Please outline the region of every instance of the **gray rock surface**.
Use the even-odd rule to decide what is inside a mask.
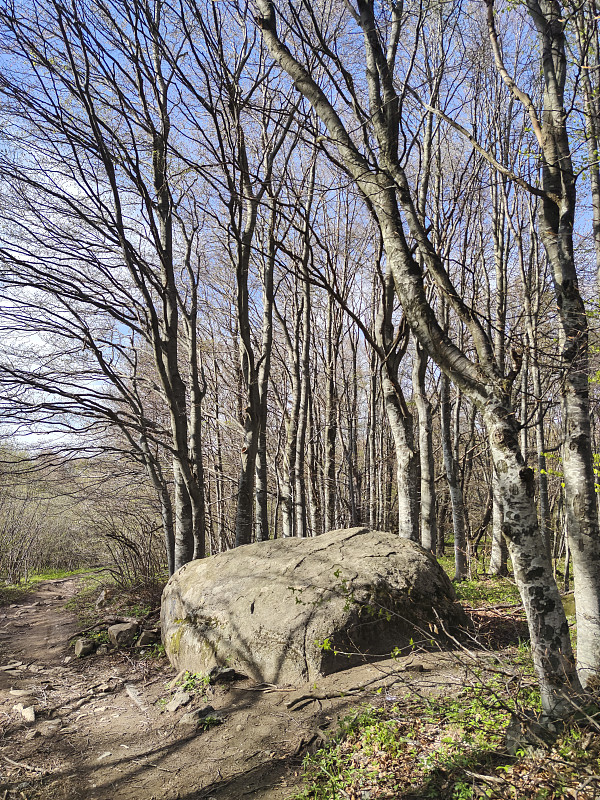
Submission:
[[[110,626],[107,631],[110,640],[113,645],[117,647],[126,647],[132,645],[137,634],[138,628],[138,624],[134,622],[128,622],[126,623],[121,623]]]
[[[95,648],[95,643],[91,639],[83,638],[76,639],[74,651],[76,657],[80,658],[89,655],[94,652]]]
[[[346,668],[367,658],[389,655],[396,647],[405,655],[414,647],[430,646],[441,621],[450,629],[466,625],[466,617],[456,601],[451,583],[433,556],[418,545],[392,534],[359,528],[331,532],[313,539],[285,539],[249,545],[186,565],[171,578],[163,593],[161,617],[163,642],[170,661],[177,669],[206,674],[217,665],[235,668],[259,681],[296,684]]]
[[[190,694],[184,691],[177,691],[170,702],[165,706],[166,711],[171,712],[176,712],[180,707],[185,705],[189,702],[191,698]]]
[[[178,725],[185,726],[196,727],[200,725],[205,721],[210,720],[211,724],[219,724],[222,722],[222,718],[216,714],[215,710],[212,706],[208,705],[200,709],[199,709],[185,713],[178,722]]]
[[[156,643],[160,640],[160,635],[158,631],[152,629],[148,629],[142,631],[136,643],[136,647],[142,647],[152,645]]]

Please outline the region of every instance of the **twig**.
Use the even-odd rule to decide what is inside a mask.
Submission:
[[[42,768],[36,767],[20,762],[15,761],[4,755],[3,756],[4,759],[13,766],[31,771],[40,773],[45,774],[46,770]]]
[[[492,606],[487,605],[483,606],[479,606],[463,605],[463,609],[471,611],[489,611],[513,609],[516,611],[524,608],[522,603],[505,603]]]
[[[181,679],[184,675],[187,670],[186,669],[182,669],[170,682],[166,684],[165,688],[168,690],[172,689]]]
[[[474,779],[496,784],[506,784],[506,779],[495,776],[490,776],[477,773],[464,769],[464,774]]]
[[[322,693],[308,693],[287,702],[285,706],[289,709],[292,709],[296,706],[300,706],[294,710],[299,710],[309,703],[319,701],[345,697],[346,696],[353,696],[359,693],[364,687],[353,687],[345,691],[340,692]]]
[[[290,691],[294,691],[294,689],[284,688],[280,688],[275,684],[258,684],[260,685],[249,687],[242,687],[240,686],[236,687],[236,691],[247,691],[268,693],[272,692],[289,693]]]
[[[132,763],[138,764],[147,767],[151,767],[161,771],[169,773],[174,774],[176,771],[163,768],[155,764],[149,763],[145,761],[139,760],[133,760]]]
[[[105,618],[82,630],[78,631],[70,636],[67,641],[81,636],[86,633],[91,631],[98,627],[107,626],[114,624],[132,622],[138,622],[138,620],[132,617],[122,617],[112,616],[114,617]]]

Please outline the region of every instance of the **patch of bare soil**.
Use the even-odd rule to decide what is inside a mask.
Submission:
[[[166,687],[176,677],[165,659],[143,659],[135,649],[104,655],[64,661],[74,654],[67,641],[77,628],[74,615],[63,607],[77,589],[77,579],[47,582],[20,604],[0,609],[0,800],[240,800],[247,797],[263,800],[281,800],[292,797],[300,785],[300,763],[306,751],[320,746],[336,728],[336,720],[353,708],[384,694],[454,692],[465,682],[465,671],[451,654],[427,654],[355,667],[302,687],[257,685],[243,678],[231,684],[211,686],[194,694],[188,704],[171,713],[165,706],[176,690]],[[209,703],[222,722],[206,729],[179,724],[182,716]]]

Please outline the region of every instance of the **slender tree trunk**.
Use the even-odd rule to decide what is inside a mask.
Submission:
[[[309,397],[309,417],[308,440],[308,454],[309,458],[308,465],[309,474],[308,491],[308,502],[310,529],[310,534],[314,537],[320,535],[323,531],[323,525],[319,484],[317,453],[316,450],[316,427],[314,417],[314,411],[313,394],[311,390]]]
[[[377,515],[378,509],[378,493],[377,489],[378,477],[377,438],[377,373],[376,369],[377,363],[376,353],[372,353],[370,359],[369,400],[369,427],[367,439],[368,462],[369,526],[372,530],[378,529],[380,523]]]
[[[284,451],[284,465],[280,482],[280,498],[282,521],[282,535],[285,538],[296,536],[295,523],[294,490],[296,483],[295,479],[299,412],[301,400],[300,347],[300,324],[302,308],[296,309],[296,317],[294,321],[293,339],[289,332],[286,322],[275,306],[275,310],[285,335],[288,360],[288,368],[291,379],[291,398],[289,410],[287,414],[285,446]],[[300,307],[303,299],[300,298]]]
[[[467,577],[468,562],[467,564],[466,539],[463,499],[459,484],[453,450],[451,424],[450,381],[444,374],[441,380],[440,413],[440,420],[443,456],[452,512],[454,539],[455,567],[455,580],[460,581]]]
[[[316,168],[316,158],[314,158],[309,174],[306,200],[303,211],[305,219],[300,268],[300,276],[302,295],[302,306],[300,348],[301,353],[299,366],[300,374],[300,393],[298,409],[294,482],[295,535],[301,537],[306,537],[308,533],[307,514],[306,469],[306,432],[309,420],[310,390],[311,309],[311,287],[309,278],[308,267],[311,252],[310,245],[310,217],[314,192]]]
[[[488,570],[488,574],[492,576],[506,576],[508,573],[507,563],[508,549],[503,537],[502,533],[504,521],[504,516],[499,482],[495,473],[492,475],[492,536],[490,560]]]
[[[219,383],[220,377],[214,352],[213,353],[214,375],[214,401],[215,427],[215,453],[214,462],[216,507],[217,529],[217,537],[219,552],[224,548],[225,538],[225,503],[224,480],[222,449],[220,423],[220,402]]]
[[[420,468],[420,519],[421,525],[420,529],[422,546],[433,553],[437,551],[436,494],[435,485],[435,466],[433,446],[433,423],[430,403],[427,395],[425,382],[428,358],[424,350],[417,341],[415,345],[415,356],[413,368],[413,393],[418,415],[418,429]]]
[[[335,530],[336,522],[336,452],[337,430],[337,409],[336,386],[335,381],[337,344],[334,340],[336,326],[334,319],[334,301],[331,295],[328,295],[327,303],[326,358],[325,391],[325,442],[324,475],[324,531]]]
[[[267,462],[267,435],[266,426],[261,424],[259,436],[256,464],[256,485],[255,538],[256,541],[267,541],[269,537],[268,503]]]
[[[412,415],[406,412],[398,398],[397,388],[383,370],[381,380],[383,393],[388,420],[394,441],[396,460],[396,478],[398,513],[398,533],[403,538],[419,541],[419,532],[417,502],[417,461],[413,439],[413,420]]]
[[[236,218],[232,213],[232,226],[237,232],[236,285],[236,304],[239,341],[240,366],[246,404],[243,413],[243,426],[244,432],[240,456],[240,466],[237,495],[235,546],[249,544],[252,540],[255,491],[256,461],[260,428],[260,398],[254,352],[252,342],[250,317],[249,274],[251,250],[257,220],[257,202],[252,190],[244,136],[238,120],[239,109],[234,108],[232,112],[236,123],[238,142],[238,154],[240,162],[240,215],[242,208],[245,217],[241,231]]]
[[[192,509],[186,484],[181,472],[178,460],[174,460],[173,464],[174,486],[175,530],[174,561],[174,569],[177,570],[193,559],[194,549],[194,535],[192,513]]]
[[[270,208],[267,253],[263,271],[263,312],[261,358],[258,374],[259,418],[259,432],[256,467],[256,494],[255,537],[256,541],[265,541],[269,539],[268,500],[267,465],[267,403],[273,334],[273,303],[274,293],[273,282],[276,251],[275,227],[276,223],[276,200],[271,196],[269,200]]]
[[[150,451],[149,445],[146,437],[143,433],[140,438],[140,446],[143,454],[146,468],[159,499],[168,570],[171,576],[175,570],[175,537],[173,513],[171,498],[160,464]]]
[[[587,169],[589,176],[592,205],[592,228],[596,261],[596,282],[600,290],[600,166],[599,159],[600,137],[600,106],[598,94],[598,77],[596,73],[596,88],[592,83],[590,71],[599,69],[600,44],[598,32],[598,10],[595,2],[590,2],[581,6],[577,14],[577,37],[582,69],[580,75],[584,97],[584,113],[588,151],[588,160]],[[589,57],[595,55],[595,59]]]
[[[415,541],[419,541],[418,484],[418,456],[414,448],[414,428],[413,417],[408,408],[398,378],[399,367],[408,344],[408,332],[404,331],[402,336],[397,336],[392,319],[395,294],[392,274],[388,271],[385,277],[381,306],[377,322],[377,339],[383,361],[381,369],[381,383],[386,412],[394,442],[396,459],[396,479],[398,510],[398,531],[400,536]]]

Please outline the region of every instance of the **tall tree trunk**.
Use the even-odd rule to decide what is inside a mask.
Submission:
[[[249,274],[251,250],[257,219],[257,201],[252,190],[244,135],[239,122],[239,107],[232,108],[238,141],[238,152],[240,175],[240,207],[236,202],[232,216],[232,228],[237,231],[236,280],[236,303],[240,365],[246,406],[243,411],[243,436],[240,459],[235,528],[235,546],[249,544],[252,540],[255,491],[256,461],[260,428],[260,399],[254,351],[252,341],[250,317]],[[243,225],[239,225],[237,215],[243,216]]]
[[[324,531],[335,530],[336,522],[336,452],[337,430],[337,406],[336,387],[337,339],[335,332],[337,327],[334,318],[334,298],[328,293],[327,306],[326,354],[325,387],[325,431],[324,476]]]
[[[404,330],[397,336],[392,319],[395,296],[393,278],[389,270],[385,276],[380,310],[377,322],[377,339],[383,362],[381,368],[381,383],[386,412],[395,445],[396,465],[396,480],[398,511],[398,533],[403,538],[419,541],[418,485],[418,456],[414,448],[414,426],[413,417],[407,405],[399,382],[398,373],[401,361],[408,345],[408,331]]]
[[[573,657],[569,634],[561,598],[552,573],[552,562],[540,540],[537,516],[533,502],[534,488],[533,470],[523,466],[523,460],[518,448],[518,432],[515,428],[511,413],[499,406],[483,413],[488,428],[495,473],[499,485],[498,492],[504,507],[504,528],[515,575],[528,620],[537,620],[535,625],[530,624],[532,654],[539,681],[543,708],[548,714],[561,716],[572,712],[572,707],[567,686],[578,692],[580,688]]]
[[[310,238],[310,219],[314,192],[316,168],[316,156],[312,163],[308,178],[307,197],[303,210],[305,220],[303,232],[302,252],[300,264],[300,275],[302,298],[301,333],[300,342],[300,397],[299,397],[294,481],[295,536],[306,537],[308,533],[307,514],[306,470],[306,432],[309,420],[310,388],[311,313],[311,287],[308,270],[309,261],[311,253]]]
[[[599,159],[600,137],[600,106],[598,94],[598,77],[597,72],[600,66],[600,39],[598,31],[598,9],[594,0],[582,5],[576,15],[577,37],[581,63],[580,79],[582,84],[584,97],[584,115],[588,148],[588,160],[587,169],[589,176],[592,205],[592,229],[596,262],[596,279],[597,289],[600,290],[600,166]],[[596,72],[596,85],[594,86],[591,79],[592,71]]]
[[[506,576],[508,573],[507,562],[508,550],[502,534],[504,519],[504,514],[502,505],[501,488],[495,472],[492,477],[492,537],[490,559],[488,570],[488,575],[495,576]]]
[[[421,546],[435,554],[437,550],[436,492],[435,487],[435,464],[433,446],[433,423],[430,403],[427,395],[425,382],[428,358],[425,352],[418,342],[416,342],[413,370],[413,394],[418,415],[418,430],[420,469],[420,522]]]
[[[495,335],[494,340],[495,357],[499,372],[504,375],[506,360],[506,324],[507,280],[506,267],[508,255],[508,245],[506,228],[507,210],[504,202],[506,194],[502,176],[492,174],[491,179],[493,217],[492,224],[494,247],[494,261],[496,281]],[[492,476],[492,537],[490,559],[488,574],[494,576],[504,576],[508,575],[507,562],[508,551],[502,535],[504,511],[497,478]]]
[[[451,417],[450,382],[447,376],[443,375],[441,379],[440,408],[440,422],[444,465],[449,492],[453,526],[455,563],[455,579],[460,582],[466,578],[468,569],[466,536],[463,499],[457,473],[452,438]]]
[[[417,455],[414,450],[413,433],[413,418],[398,395],[399,386],[392,381],[384,369],[381,377],[382,389],[388,420],[394,441],[396,461],[396,479],[398,514],[398,532],[401,537],[415,541],[419,541],[419,527],[417,501]]]
[[[369,408],[368,417],[369,423],[367,441],[368,463],[369,520],[369,527],[374,530],[379,528],[380,523],[378,517],[378,493],[377,489],[378,479],[378,465],[381,466],[381,460],[377,458],[377,355],[372,351],[370,359],[369,398]]]
[[[258,374],[259,418],[259,434],[256,467],[256,496],[255,535],[256,541],[265,541],[269,539],[267,463],[267,404],[273,334],[273,311],[274,289],[273,283],[276,252],[276,202],[274,197],[269,197],[270,210],[267,249],[262,278],[263,290],[263,312],[261,358]]]
[[[224,549],[225,543],[225,500],[224,477],[220,423],[220,394],[219,390],[220,374],[217,365],[216,355],[213,350],[214,380],[214,404],[215,426],[215,451],[214,462],[216,507],[217,530],[217,537],[219,552]]]
[[[561,4],[556,0],[526,0],[529,14],[538,31],[544,84],[542,117],[540,121],[532,100],[518,88],[505,69],[495,27],[493,3],[488,1],[488,28],[497,66],[508,87],[527,109],[542,155],[542,186],[545,193],[540,208],[540,232],[553,277],[558,313],[559,345],[561,349],[562,405],[564,424],[563,464],[567,503],[569,542],[573,561],[578,638],[578,669],[583,682],[600,675],[600,649],[597,644],[600,636],[600,535],[593,469],[588,380],[589,362],[587,318],[579,287],[573,247],[573,231],[576,203],[576,181],[571,156],[564,95],[567,73],[565,18]]]
[[[289,332],[287,324],[275,305],[274,308],[284,333],[288,360],[288,369],[291,380],[291,399],[287,414],[283,469],[280,482],[280,498],[282,522],[282,536],[286,538],[296,536],[295,523],[294,490],[296,485],[296,463],[299,411],[301,402],[300,345],[300,329],[302,309],[302,300],[300,296],[300,308],[295,307],[295,316],[293,334]]]
[[[174,557],[174,569],[177,570],[193,559],[194,552],[194,535],[191,503],[186,483],[181,473],[179,461],[174,458],[173,465],[174,488],[175,530]]]
[[[314,411],[313,394],[311,389],[309,397],[309,417],[308,440],[308,454],[309,458],[308,463],[309,476],[308,489],[308,501],[310,530],[310,534],[314,537],[320,535],[323,531],[323,526],[319,480],[319,466],[317,458],[316,435],[316,427],[314,416]]]

